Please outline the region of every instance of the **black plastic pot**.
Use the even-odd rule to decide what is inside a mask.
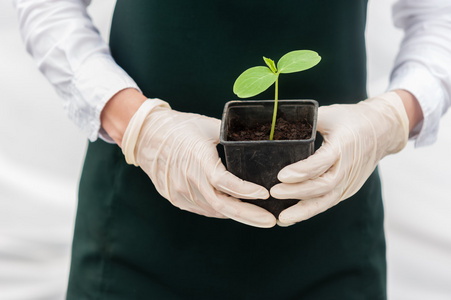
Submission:
[[[227,140],[228,132],[236,122],[250,124],[262,123],[272,119],[274,101],[229,101],[225,106],[222,118],[222,124],[220,136],[220,143],[224,148],[227,170],[240,178],[263,186],[269,190],[273,186],[278,183],[277,174],[283,167],[308,157],[314,152],[314,143],[316,135],[316,126],[318,103],[314,100],[279,100],[279,114],[282,113],[287,121],[297,121],[306,119],[312,126],[312,133],[310,139],[300,140],[231,141]],[[286,200],[281,200],[270,197],[266,200],[242,200],[267,209],[277,217],[281,211],[295,204],[299,201],[294,199]]]

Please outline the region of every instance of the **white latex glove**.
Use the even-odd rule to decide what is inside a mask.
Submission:
[[[226,170],[218,155],[216,147],[219,141],[220,120],[196,114],[178,112],[171,109],[167,103],[158,99],[149,99],[143,103],[130,121],[122,139],[122,149],[128,163],[140,167],[147,173],[159,193],[173,204],[181,209],[209,217],[222,218],[230,218],[242,223],[258,227],[272,227],[276,224],[276,220],[272,214],[262,208],[241,201],[236,198],[249,199],[265,199],[269,197],[269,193],[264,187],[248,182],[243,181]]]
[[[323,145],[311,156],[306,159],[290,165],[282,169],[278,174],[278,178],[282,183],[275,185],[270,192],[273,197],[281,199],[301,199],[299,203],[281,212],[279,216],[278,225],[287,226],[310,218],[324,211],[355,194],[362,186],[374,170],[380,159],[389,154],[395,153],[403,149],[407,142],[409,130],[409,121],[401,99],[395,92],[391,92],[363,101],[357,104],[324,106],[319,108],[317,125],[317,129],[322,135],[324,139]]]

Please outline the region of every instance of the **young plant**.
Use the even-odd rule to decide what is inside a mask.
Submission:
[[[275,83],[275,96],[274,109],[270,135],[270,140],[273,140],[275,125],[277,117],[278,95],[278,79],[280,74],[287,73],[291,73],[303,71],[311,68],[320,62],[321,58],[316,52],[309,50],[297,50],[285,54],[278,62],[276,68],[274,61],[268,58],[264,57],[263,58],[267,66],[259,66],[248,69],[241,74],[234,83],[233,91],[239,98],[249,98],[257,95],[268,89],[271,85]]]

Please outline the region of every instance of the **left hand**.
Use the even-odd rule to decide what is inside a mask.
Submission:
[[[279,226],[289,226],[293,224],[310,218],[328,209],[353,195],[360,189],[376,167],[380,159],[389,154],[395,153],[403,149],[407,142],[409,131],[409,120],[400,97],[395,92],[391,92],[363,101],[357,104],[324,106],[319,108],[318,116],[317,129],[322,135],[324,139],[323,145],[309,158],[287,166],[279,172],[278,178],[282,183],[275,185],[270,191],[272,196],[279,199],[301,199],[299,203],[281,212],[278,222]]]

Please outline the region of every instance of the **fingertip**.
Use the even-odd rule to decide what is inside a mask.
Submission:
[[[277,222],[276,218],[272,216],[268,216],[265,221],[266,222],[262,222],[262,226],[259,228],[270,228],[274,227],[277,223]]]
[[[258,199],[266,200],[267,199],[270,197],[270,194],[268,190],[260,186],[259,186],[257,191],[255,193],[255,198]]]
[[[225,167],[219,159],[216,163],[215,169],[210,179],[211,185],[220,191],[234,197],[244,199],[268,199],[270,195],[268,190],[262,186],[252,182],[246,181],[227,171]]]
[[[307,158],[289,165],[284,168],[280,171],[277,176],[279,180],[283,183],[300,183],[320,176],[334,165],[338,158],[338,152],[333,150],[332,147],[327,146],[323,146],[312,155]]]
[[[240,189],[240,192],[236,191],[234,192],[232,196],[239,196],[236,198],[245,199],[259,199],[264,200],[269,198],[270,196],[269,191],[265,188],[256,184],[248,182],[243,183],[247,186]]]
[[[282,224],[292,224],[300,222],[305,220],[304,215],[302,209],[303,204],[301,199],[299,203],[283,211],[279,214],[279,222]],[[299,209],[300,210],[302,211],[300,213]]]
[[[277,225],[280,227],[288,227],[293,225],[297,223],[284,223],[279,220],[277,220]]]
[[[289,217],[288,219],[286,212],[285,214],[285,211],[283,211],[279,214],[278,218],[278,222],[282,224],[291,223],[293,223],[289,221]]]
[[[270,191],[270,195],[275,198],[277,198],[278,193],[280,189],[278,186],[280,185],[278,184],[276,185],[272,187],[271,187]]]
[[[247,213],[248,211],[247,217],[250,222],[248,224],[255,227],[264,228],[270,228],[274,227],[277,223],[277,220],[274,215],[265,209],[254,204],[241,202],[243,206],[247,207]]]
[[[290,167],[286,167],[279,172],[277,177],[279,181],[283,182],[284,183],[293,183],[302,181],[306,176],[307,174],[293,170],[293,168],[289,166]]]
[[[287,185],[282,184],[278,184],[274,186],[270,189],[270,195],[275,198],[278,199],[286,199],[286,195],[287,193],[286,188],[283,187]]]
[[[275,226],[277,221],[273,214],[265,209],[258,206],[257,205],[242,201],[238,199],[220,192],[216,192],[216,200],[210,202],[213,208],[217,211],[231,219],[244,224],[255,227],[262,228],[270,228]]]
[[[252,213],[245,216],[240,214],[235,214],[229,215],[230,218],[247,225],[259,228],[270,228],[274,227],[277,223],[276,218],[270,213],[264,209],[256,206],[252,204],[248,204],[253,206]]]

